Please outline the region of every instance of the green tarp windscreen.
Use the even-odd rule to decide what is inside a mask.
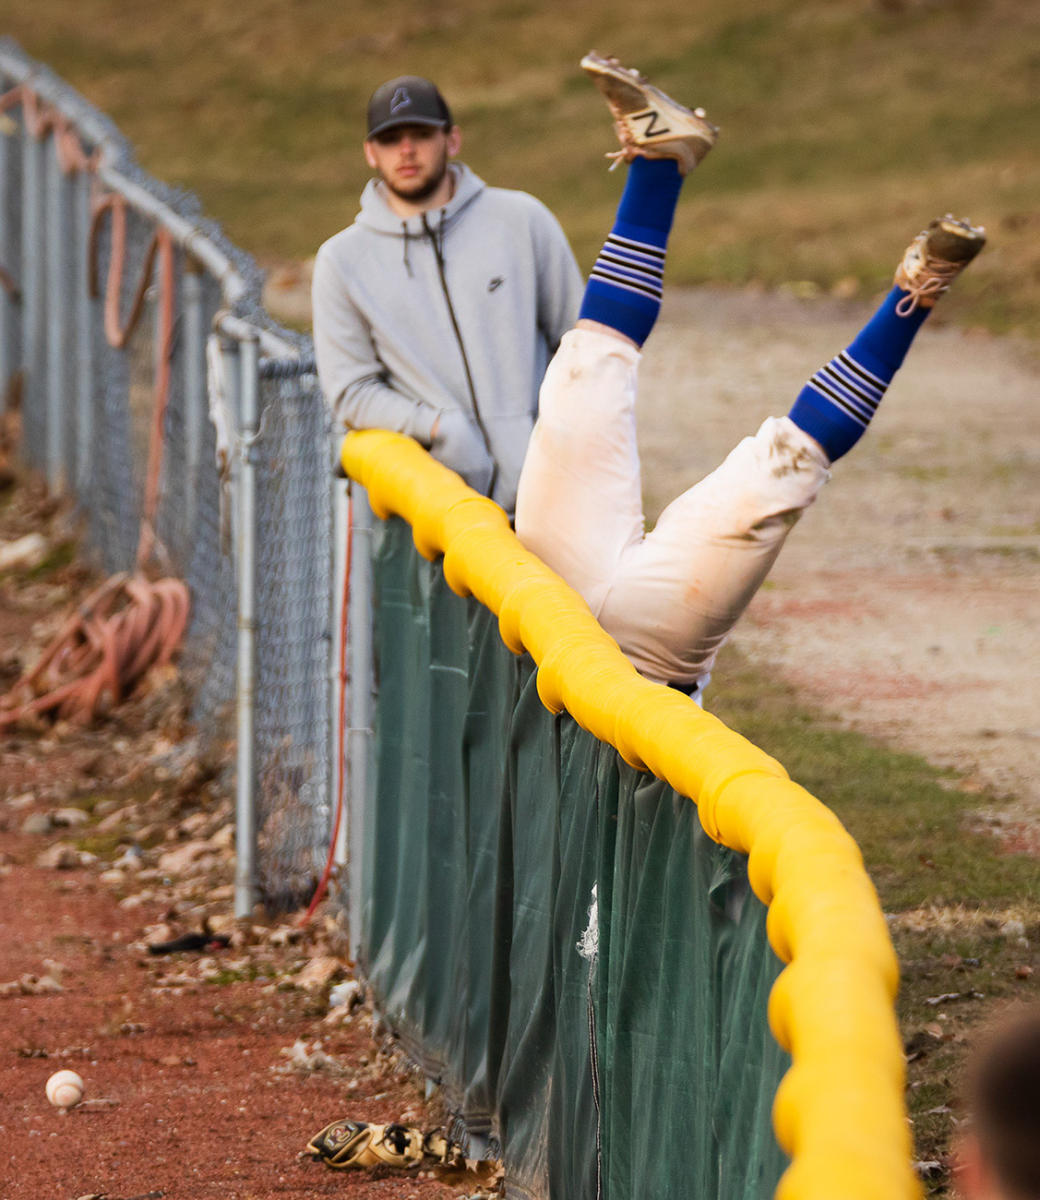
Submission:
[[[363,965],[381,1011],[428,1075],[439,1080],[460,1125],[497,1143],[507,1166],[507,1195],[572,1200],[632,1200],[637,1197],[751,1200],[770,1198],[786,1162],[771,1133],[770,1111],[775,1088],[790,1062],[773,1041],[766,1025],[766,996],[781,966],[765,939],[765,909],[748,889],[745,858],[712,842],[702,831],[692,802],[627,764],[564,715],[553,717],[537,699],[532,661],[512,655],[501,642],[493,614],[449,591],[440,568],[416,554],[407,524],[394,518],[377,529],[375,591],[378,694],[373,782],[365,819]]]

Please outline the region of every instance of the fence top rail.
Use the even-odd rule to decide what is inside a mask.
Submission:
[[[217,316],[214,323],[217,332],[235,342],[257,341],[267,367],[262,373],[271,378],[315,372],[313,357],[301,353],[301,348],[268,329],[225,311]]]
[[[11,37],[0,37],[0,73],[5,87],[27,85],[42,99],[59,111],[74,124],[85,141],[100,151],[102,164],[115,161],[129,153],[129,145],[111,120],[101,112],[88,105],[71,87],[43,65],[29,58]]]
[[[145,187],[114,167],[101,166],[97,171],[98,179],[113,191],[118,192],[134,210],[166,229],[176,243],[194,258],[220,285],[226,304],[233,305],[247,293],[248,285],[227,254],[211,241],[197,223],[176,213]]]
[[[789,778],[781,765],[679,692],[640,677],[577,594],[518,541],[501,507],[473,491],[408,437],[379,430],[348,434],[341,448],[345,472],[366,488],[376,516],[399,515],[411,524],[417,549],[430,560],[442,554],[445,580],[459,595],[472,595],[497,615],[502,639],[513,652],[528,651],[536,662],[538,695],[552,712],[568,711],[577,723],[613,746],[631,765],[651,771],[697,804],[700,822],[710,837],[748,856],[748,878],[758,898],[768,905],[767,935],[784,968],[772,990],[767,1013],[772,1033],[794,1062],[777,1090],[772,1117],[778,1141],[792,1161],[777,1189],[777,1200],[820,1200],[919,1196],[904,1105],[904,1055],[893,1008],[899,969],[881,908],[856,844],[832,812]]]
[[[92,153],[89,167],[104,186],[121,197],[137,214],[163,228],[190,259],[218,284],[225,312],[218,315],[218,332],[234,340],[258,339],[263,356],[277,360],[309,359],[313,352],[310,337],[281,327],[265,310],[262,301],[263,273],[253,258],[230,241],[215,222],[203,216],[197,197],[154,179],[137,164],[131,145],[113,122],[46,66],[30,58],[10,37],[0,37],[0,92],[23,87],[59,115]]]

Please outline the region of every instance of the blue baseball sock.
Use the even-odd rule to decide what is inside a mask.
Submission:
[[[931,309],[919,307],[906,317],[896,314],[896,305],[907,293],[894,287],[875,314],[849,347],[814,374],[800,393],[788,415],[795,424],[819,442],[832,462],[847,453],[862,436],[917,333]]]
[[[579,317],[594,320],[617,330],[642,346],[651,331],[660,309],[666,246],[682,184],[682,178],[675,160],[637,157],[630,163],[626,182],[613,227],[590,274]]]

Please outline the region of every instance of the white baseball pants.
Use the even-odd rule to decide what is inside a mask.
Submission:
[[[654,681],[689,685],[707,675],[721,645],[767,575],[793,525],[829,477],[829,460],[818,444],[787,418],[768,418],[754,436],[743,439],[718,468],[667,506],[652,532],[645,534],[635,416],[639,351],[627,342],[595,330],[577,329],[566,334],[541,386],[539,413],[520,478],[515,525],[520,540],[582,595],[601,624],[642,673]]]

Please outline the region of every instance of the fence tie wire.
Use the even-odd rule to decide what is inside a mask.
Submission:
[[[260,379],[279,380],[286,380],[296,378],[304,375],[316,373],[316,360],[312,355],[300,358],[269,358],[261,360],[259,368]]]
[[[0,263],[0,285],[16,303],[21,300],[21,291],[15,279],[4,266]]]

